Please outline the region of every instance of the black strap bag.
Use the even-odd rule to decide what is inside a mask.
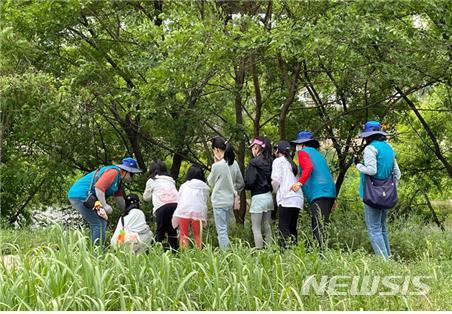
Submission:
[[[98,199],[95,193],[95,192],[92,191],[93,184],[97,173],[98,173],[99,169],[97,169],[94,174],[92,178],[90,186],[88,191],[88,195],[86,199],[84,200],[83,204],[86,208],[93,209],[95,204],[95,203]]]

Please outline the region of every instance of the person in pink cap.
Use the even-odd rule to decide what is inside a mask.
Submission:
[[[245,189],[250,190],[252,196],[250,210],[250,214],[255,244],[256,248],[263,248],[264,244],[262,233],[262,228],[264,231],[266,244],[270,244],[272,238],[271,221],[271,213],[274,207],[273,203],[271,179],[272,167],[272,150],[270,142],[266,137],[255,137],[250,146],[253,158],[251,159],[246,171],[245,180]]]

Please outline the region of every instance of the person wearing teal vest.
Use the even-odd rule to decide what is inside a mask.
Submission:
[[[354,160],[356,167],[361,174],[360,193],[361,200],[364,195],[364,175],[372,176],[376,179],[386,179],[393,175],[397,185],[400,180],[401,173],[396,160],[396,154],[390,145],[386,142],[387,138],[387,133],[382,131],[380,123],[376,121],[367,121],[359,137],[364,138],[366,142],[366,146],[363,153],[363,164],[356,157]],[[388,209],[380,209],[374,208],[364,203],[365,220],[368,231],[368,235],[373,249],[376,255],[381,256],[387,259],[391,254],[388,236],[388,231],[386,226]]]
[[[128,157],[123,159],[121,164],[115,165],[105,166],[89,173],[76,181],[68,191],[67,196],[73,208],[77,209],[90,226],[91,239],[92,245],[99,245],[103,246],[105,242],[105,235],[108,215],[112,213],[112,207],[105,201],[109,196],[115,196],[118,207],[123,210],[125,209],[125,200],[123,195],[122,186],[122,181],[129,182],[132,180],[134,174],[142,172],[142,170],[138,168],[137,161],[132,158]],[[96,212],[92,208],[88,208],[83,204],[90,192],[95,195],[103,207],[100,211]]]
[[[301,131],[297,133],[297,139],[291,142],[296,146],[298,163],[301,173],[298,179],[298,182],[292,185],[291,189],[296,191],[302,188],[305,197],[310,204],[311,220],[312,229],[314,236],[318,243],[320,248],[323,247],[325,235],[324,226],[328,224],[330,214],[335,203],[336,195],[336,187],[326,160],[322,154],[318,150],[320,146],[319,142],[315,139],[312,133],[308,131]],[[320,215],[323,217],[321,222]]]

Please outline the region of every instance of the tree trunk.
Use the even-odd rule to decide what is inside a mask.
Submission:
[[[127,114],[124,123],[123,122],[125,132],[131,144],[133,153],[137,161],[140,168],[144,171],[146,171],[146,166],[139,143],[139,135],[137,131],[136,132],[136,127],[131,120],[129,114]]]
[[[409,107],[413,111],[431,140],[433,144],[433,151],[440,161],[445,167],[448,173],[449,177],[452,177],[452,167],[442,153],[440,147],[436,138],[427,123],[418,110],[415,105],[402,90],[402,89],[394,84],[393,79],[388,81],[393,85],[395,89],[402,97]],[[378,55],[380,60],[383,60],[382,52],[381,54],[378,44],[375,43],[373,46]]]
[[[157,26],[161,26],[163,22],[161,18],[160,19],[159,14],[163,12],[163,0],[154,0],[155,19],[155,20],[154,24]]]
[[[407,96],[401,89],[395,86],[396,91],[399,93],[414,113],[422,125],[427,134],[431,140],[433,144],[433,151],[442,164],[444,165],[448,173],[449,177],[452,177],[452,168],[448,161],[442,153],[438,142],[435,136],[427,123],[418,110],[415,105]]]
[[[424,190],[423,194],[427,203],[427,205],[429,208],[432,214],[432,216],[436,224],[440,227],[443,232],[445,231],[445,227],[443,225],[440,221],[430,201],[426,192]]]
[[[301,68],[300,63],[297,63],[295,67],[294,72],[288,86],[288,94],[286,99],[281,110],[279,118],[279,135],[281,140],[286,139],[287,134],[286,133],[286,121],[287,115],[291,106],[295,99],[296,94],[298,90],[298,81]],[[283,76],[287,76],[284,73]]]
[[[245,65],[243,60],[235,69],[235,79],[236,87],[235,102],[235,106],[236,124],[239,126],[243,126],[243,117],[242,102],[241,93],[243,86],[245,78]],[[240,211],[234,210],[235,219],[237,224],[245,225],[244,224],[245,215],[246,211],[246,195],[244,190],[240,195]],[[245,149],[245,139],[242,135],[238,146],[237,157],[237,161],[239,165],[242,175],[244,173]]]
[[[342,185],[345,178],[346,173],[349,167],[346,167],[343,163],[339,162],[339,172],[335,183],[336,187],[336,196],[338,196]]]
[[[174,180],[177,180],[179,176],[181,166],[183,159],[180,154],[174,154],[173,156],[171,169],[170,172],[172,178],[174,178]]]
[[[262,99],[258,76],[256,62],[255,57],[253,54],[251,57],[251,68],[252,74],[255,93],[256,107],[255,117],[254,122],[253,133],[254,137],[255,137],[259,136],[260,130],[260,121],[262,113]]]
[[[175,145],[176,151],[179,153],[174,153],[173,157],[173,161],[170,172],[171,176],[176,180],[178,179],[182,162],[185,158],[189,151],[185,146],[188,130],[189,132],[189,125],[187,120],[184,120],[182,127],[178,130],[176,135],[177,139],[177,144]],[[174,115],[174,119],[178,119],[181,115],[185,116],[192,115],[195,111],[197,102],[200,95],[203,89],[209,80],[213,76],[213,72],[210,72],[204,79],[200,81],[200,85],[196,87],[190,92],[187,93],[188,99],[187,108],[189,109],[186,111],[176,112]]]
[[[35,186],[34,190],[30,192],[30,193],[25,201],[15,212],[9,219],[9,223],[12,224],[14,224],[17,220],[19,216],[23,211],[25,208],[33,198],[39,191],[42,186],[46,180],[46,178],[43,178],[37,186]]]

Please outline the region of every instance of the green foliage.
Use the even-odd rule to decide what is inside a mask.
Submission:
[[[352,154],[361,152],[363,147],[355,138],[362,123],[371,118],[385,122],[397,152],[407,191],[403,197],[410,199],[419,184],[433,198],[449,199],[450,192],[440,188],[451,181],[445,163],[451,160],[450,146],[451,76],[450,57],[451,13],[449,1],[387,1],[367,2],[289,1],[257,2],[180,1],[160,2],[70,0],[66,1],[25,1],[6,0],[1,5],[0,57],[1,133],[2,206],[1,216],[13,221],[16,215],[25,216],[28,209],[40,203],[66,203],[65,191],[78,176],[99,166],[119,162],[123,156],[135,156],[144,169],[155,158],[166,160],[180,183],[188,163],[199,162],[208,170],[211,157],[208,140],[217,134],[231,140],[236,149],[246,146],[256,131],[276,141],[282,136],[290,139],[300,129],[310,129],[325,143],[332,170],[342,190],[339,197],[343,199],[356,198],[355,184],[348,180]],[[396,89],[403,91],[418,109],[430,128],[430,135]],[[143,191],[145,175],[128,188],[133,191]],[[246,166],[248,152],[238,151],[240,166]],[[432,150],[432,135],[440,144],[439,152]],[[416,180],[421,171],[424,179]],[[12,169],[25,173],[15,175]]]

